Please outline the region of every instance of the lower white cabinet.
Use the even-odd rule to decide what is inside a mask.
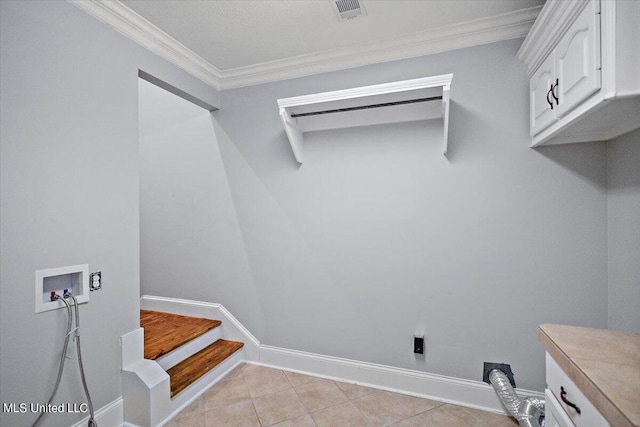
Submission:
[[[575,426],[562,407],[560,403],[549,389],[545,389],[545,427],[570,427]]]
[[[545,427],[605,427],[610,425],[590,401],[586,397],[575,383],[568,376],[551,356],[547,352],[546,357],[546,376],[547,388],[545,392]]]

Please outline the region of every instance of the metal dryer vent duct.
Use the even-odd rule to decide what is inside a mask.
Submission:
[[[541,427],[540,421],[544,414],[544,399],[529,397],[522,399],[517,395],[505,373],[498,369],[493,369],[489,374],[489,380],[508,413],[518,421],[520,427]]]
[[[329,0],[332,6],[332,8],[339,22],[341,22],[349,20],[360,17],[366,16],[366,11],[363,5],[361,0]]]

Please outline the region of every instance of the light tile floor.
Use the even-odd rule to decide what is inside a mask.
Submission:
[[[421,426],[450,426],[515,427],[518,423],[509,417],[416,397],[383,391],[347,383],[328,380],[250,364],[242,364],[211,388],[168,423],[167,427],[316,427],[334,426],[338,427],[359,426],[367,427],[384,426],[406,427]]]

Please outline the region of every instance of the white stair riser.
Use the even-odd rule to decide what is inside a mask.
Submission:
[[[177,348],[169,353],[157,359],[156,362],[165,370],[169,369],[194,354],[208,346],[222,337],[222,328],[219,326]]]

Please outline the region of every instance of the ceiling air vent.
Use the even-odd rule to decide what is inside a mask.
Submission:
[[[360,17],[366,16],[366,11],[363,5],[361,0],[329,0],[335,13],[338,20],[342,22],[343,21],[349,20]]]

